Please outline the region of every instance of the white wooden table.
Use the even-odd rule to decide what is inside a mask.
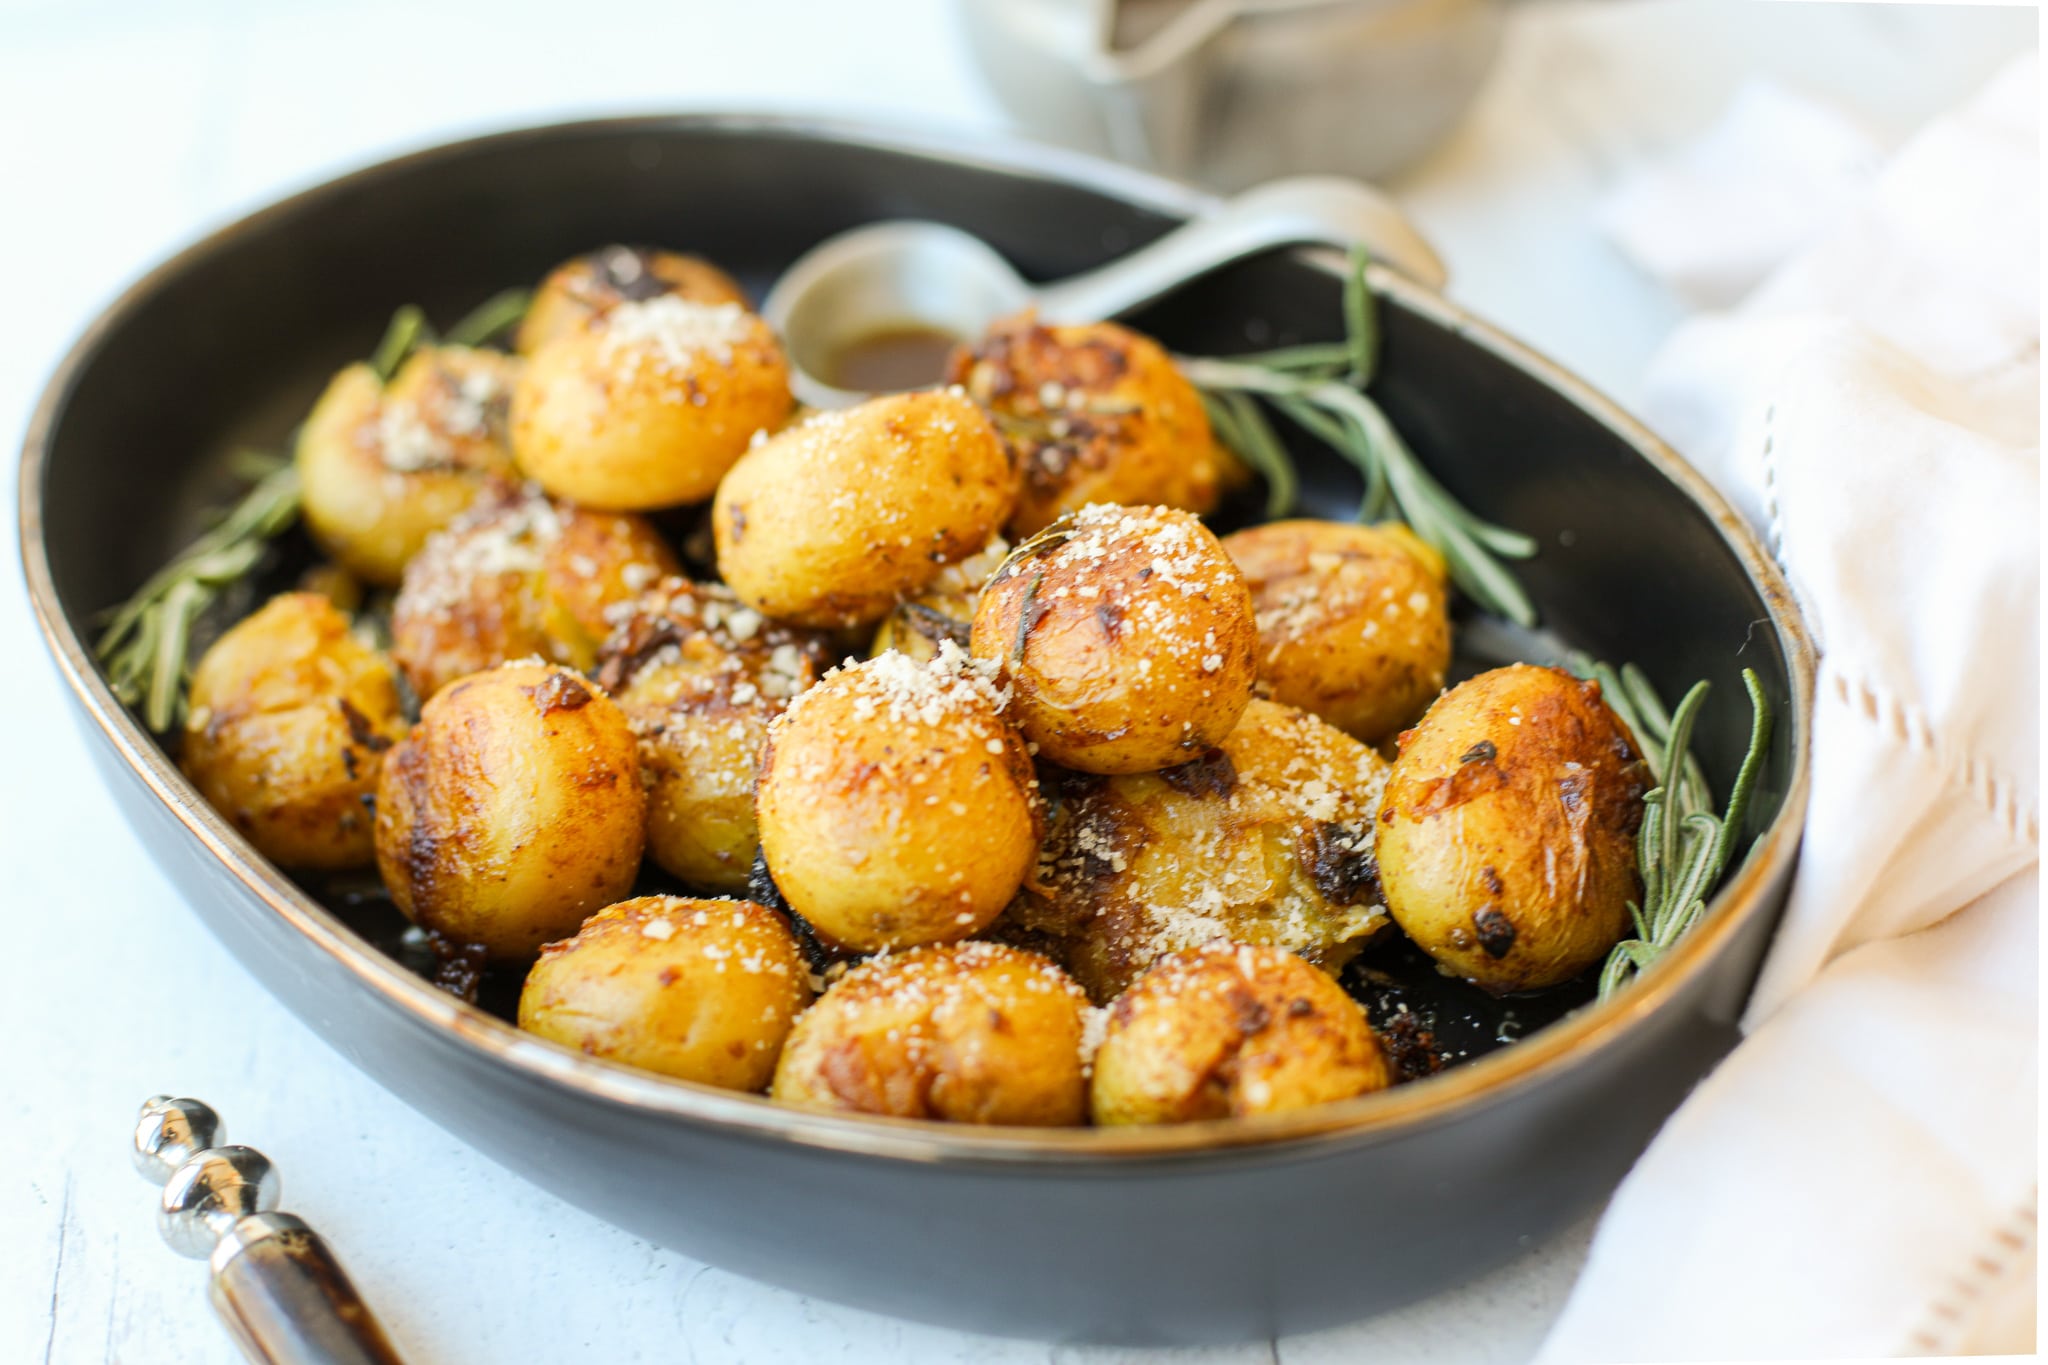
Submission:
[[[1171,1354],[1062,1348],[962,1336],[807,1300],[721,1273],[608,1228],[490,1164],[377,1089],[264,992],[198,927],[128,835],[93,774],[29,619],[13,553],[0,557],[0,637],[15,656],[0,677],[6,771],[0,807],[8,957],[1,979],[0,1361],[227,1362],[234,1354],[204,1305],[202,1269],[162,1247],[124,1148],[136,1103],[158,1090],[204,1096],[284,1171],[287,1204],[328,1234],[415,1361],[1151,1361]],[[583,114],[678,107],[800,108],[990,128],[1004,121],[967,66],[943,0],[874,0],[858,5],[628,3],[563,11],[534,0],[442,4],[187,0],[180,4],[0,0],[0,431],[19,432],[44,374],[93,309],[166,249],[279,193],[392,150],[481,129]],[[1680,307],[1600,241],[1588,211],[1620,172],[1703,127],[1747,76],[1772,75],[1839,99],[1897,137],[2034,36],[2033,13],[1663,0],[1614,6],[1557,0],[1518,9],[1499,75],[1467,127],[1395,188],[1451,263],[1455,293],[1625,400]],[[1203,1361],[1524,1360],[1543,1334],[1583,1258],[1590,1222],[1495,1274],[1397,1314],[1311,1337],[1171,1357]]]

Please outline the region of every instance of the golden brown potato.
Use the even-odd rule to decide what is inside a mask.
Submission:
[[[595,665],[598,647],[610,632],[609,614],[678,568],[671,552],[649,524],[635,516],[594,512],[523,491],[508,492],[471,510],[431,540],[408,568],[392,612],[393,653],[415,693],[424,700],[453,680],[507,661],[538,656],[586,672]]]
[[[377,864],[394,902],[412,921],[454,943],[479,945],[494,959],[524,959],[546,942],[574,933],[586,915],[625,896],[638,870],[643,845],[646,798],[637,771],[635,739],[625,716],[598,688],[564,669],[537,663],[504,665],[453,683],[428,701],[415,730],[386,756],[376,793]]]
[[[1055,807],[1036,872],[1004,921],[1037,937],[1100,1003],[1114,998],[1158,958],[1220,938],[1286,948],[1334,973],[1388,923],[1373,870],[1372,831],[1388,767],[1375,751],[1304,712],[1256,699],[1221,746],[1188,763],[1156,773],[1048,780]]]
[[[1082,1122],[1085,1106],[1083,1047],[1085,996],[1056,966],[1035,954],[990,942],[924,948],[872,959],[848,972],[795,1025],[775,1074],[772,1098],[799,1107],[980,1124],[1070,1125]]]
[[[869,951],[965,938],[988,925],[1008,902],[1032,865],[1043,829],[1033,768],[1023,740],[1000,716],[1000,694],[956,645],[924,665],[895,652],[835,670],[802,695],[770,726],[755,799],[762,846],[770,872],[789,905],[824,937],[844,947]]]
[[[667,580],[638,601],[604,648],[599,680],[626,712],[639,736],[642,776],[649,790],[647,853],[663,868],[692,887],[731,893],[745,890],[759,843],[753,800],[759,757],[771,721],[828,666],[835,655],[828,638],[766,620],[718,584],[695,584],[679,578]]]
[[[507,409],[520,362],[495,352],[457,347],[426,347],[415,352],[386,386],[367,364],[353,364],[336,375],[307,418],[295,446],[305,524],[315,541],[354,575],[377,586],[397,585],[406,565],[432,533],[444,527],[495,484],[515,477],[507,437]]]
[[[701,258],[652,248],[610,245],[565,262],[549,274],[537,291],[517,331],[516,350],[529,355],[551,340],[586,328],[591,323],[618,306],[672,294],[694,304],[751,306],[747,297],[731,276]]]
[[[1363,741],[1376,744],[1415,719],[1443,687],[1452,651],[1443,560],[1398,522],[1375,527],[1325,521],[1293,520],[1265,524],[1229,535],[1221,543],[1244,574],[1253,596],[1259,635],[1259,672],[1262,691],[1276,700],[1312,712]]]
[[[368,800],[375,789],[381,758],[406,731],[391,663],[351,635],[349,620],[325,597],[311,592],[278,595],[225,633],[202,657],[192,676],[181,750],[181,766],[207,800],[268,858],[287,868],[333,870],[368,865],[373,856]]]
[[[1046,327],[1028,313],[996,322],[978,344],[954,351],[947,376],[990,412],[1023,474],[1023,486],[1008,525],[1012,536],[1024,538],[1089,503],[1162,504],[1201,514],[1213,510],[1223,492],[1246,477],[1242,467],[1214,439],[1198,393],[1155,341],[1112,322]]]
[[[923,662],[937,656],[941,643],[948,640],[965,650],[970,644],[973,615],[983,586],[1010,551],[1008,542],[999,536],[980,552],[945,569],[917,596],[898,603],[880,622],[868,651],[871,657],[893,649],[908,654],[914,661]]]
[[[1386,1088],[1394,1077],[1360,1006],[1329,977],[1283,950],[1219,942],[1164,958],[1111,1006],[1105,1033],[1093,1061],[1090,1106],[1096,1124],[1170,1123],[1274,1113],[1327,1103]]]
[[[925,590],[945,567],[980,552],[1000,528],[1015,498],[1016,474],[985,415],[958,392],[920,392],[875,398],[852,408],[820,413],[759,443],[741,459],[718,489],[712,516],[720,574],[746,602],[773,617],[816,628],[873,626],[899,600]]]
[[[1387,907],[1398,925],[1446,971],[1496,993],[1556,986],[1598,962],[1631,924],[1627,903],[1639,895],[1635,841],[1648,774],[1631,734],[1601,699],[1599,685],[1550,668],[1516,665],[1481,674],[1440,697],[1414,729],[1405,733],[1386,788],[1376,851]]]
[[[513,393],[512,450],[520,469],[553,495],[594,507],[616,510],[648,510],[705,500],[757,433],[780,425],[792,407],[787,364],[779,343],[764,321],[737,303],[700,304],[671,293],[623,304],[601,315],[586,328],[557,336],[532,353]]]
[[[741,1091],[761,1091],[768,1085],[792,1024],[812,998],[808,969],[783,917],[752,902],[649,896],[614,904],[586,920],[573,938],[548,944],[526,978],[518,1006],[519,1027],[589,1055],[703,1084]]]
[[[983,591],[972,629],[972,652],[978,660],[1000,666],[1015,690],[1011,716],[1045,760],[1081,771],[1112,774],[1155,770],[1185,762],[1224,740],[1253,696],[1256,633],[1249,590],[1218,542],[1193,515],[1164,507],[1132,508],[1093,505],[1062,520],[1014,550]]]

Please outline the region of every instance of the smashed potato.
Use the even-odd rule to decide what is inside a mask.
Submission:
[[[956,647],[947,644],[938,657],[922,666],[895,652],[835,670],[794,701],[770,727],[755,798],[761,842],[769,870],[788,905],[826,939],[843,947],[871,951],[962,939],[986,927],[1009,902],[1033,864],[1043,827],[1034,771],[1022,738],[1002,719],[1000,694]]]
[[[385,386],[368,364],[353,364],[337,374],[304,422],[295,448],[305,526],[316,543],[358,579],[380,586],[394,586],[430,535],[445,526],[489,490],[515,476],[507,435],[509,401],[520,362],[497,352],[457,347],[424,347],[414,353]]]
[[[1056,966],[1035,954],[989,942],[915,949],[870,960],[847,973],[797,1021],[777,1069],[771,1094],[779,1102],[809,1108],[980,1124],[1073,1125],[1085,1115],[1083,1056],[1085,996]]]
[[[1223,538],[1223,547],[1244,574],[1252,594],[1259,635],[1258,667],[1262,692],[1278,701],[1310,711],[1367,743],[1379,743],[1416,718],[1443,687],[1451,657],[1451,633],[1446,604],[1445,571],[1441,556],[1397,522],[1375,527],[1325,521],[1289,520],[1256,526]]]
[[[374,858],[368,800],[375,789],[383,755],[406,731],[391,662],[353,636],[348,618],[319,593],[280,594],[222,635],[202,657],[193,673],[180,754],[182,768],[207,800],[274,863],[293,869],[337,870],[367,865]]]
[[[1387,906],[1400,928],[1446,970],[1497,994],[1562,984],[1602,959],[1631,924],[1628,903],[1640,895],[1635,845],[1648,774],[1632,735],[1601,699],[1599,685],[1551,668],[1515,664],[1479,675],[1441,696],[1412,731],[1405,732],[1386,787],[1376,852]]]
[[[835,654],[827,637],[768,621],[720,585],[695,583],[669,578],[638,601],[603,648],[599,681],[624,709],[639,736],[642,775],[649,791],[647,852],[662,868],[694,888],[729,893],[744,892],[760,841],[753,800],[760,755],[771,722],[828,667]]]
[[[1154,966],[1113,1004],[1093,1065],[1089,1104],[1095,1123],[1106,1125],[1171,1123],[1275,1113],[1327,1103],[1386,1088],[1394,1077],[1360,1006],[1328,976],[1283,950],[1223,942],[1171,955]]]
[[[585,921],[574,937],[546,945],[526,979],[519,1001],[518,1024],[529,1032],[590,1055],[698,1083],[742,1091],[761,1091],[769,1084],[791,1026],[812,997],[807,967],[783,917],[752,902],[648,896],[610,906]]]
[[[746,295],[729,275],[702,258],[653,248],[612,245],[568,260],[548,274],[531,301],[516,334],[516,350],[530,355],[549,341],[587,328],[593,321],[620,306],[672,294],[693,304],[751,306]]]
[[[975,658],[1000,668],[1015,690],[1011,716],[1045,760],[1082,771],[1108,774],[1150,771],[1186,762],[1227,737],[1253,694],[1256,634],[1251,599],[1242,576],[1214,538],[1193,515],[1169,508],[1092,505],[1059,521],[1014,550],[984,588],[970,634]]]
[[[409,566],[392,612],[393,654],[418,697],[426,699],[457,678],[512,660],[538,656],[585,672],[595,664],[598,647],[610,631],[609,612],[678,569],[672,552],[648,523],[634,516],[593,512],[528,492],[509,492],[471,510],[433,538]]]
[[[709,499],[757,431],[777,427],[792,409],[788,367],[779,342],[765,322],[738,303],[702,304],[670,292],[618,305],[579,330],[561,334],[533,351],[515,389],[511,414],[513,454],[521,470],[553,495],[596,508],[639,512]]]
[[[635,739],[624,713],[591,683],[550,664],[509,664],[456,681],[428,701],[413,732],[387,754],[377,788],[375,838],[377,864],[395,904],[414,922],[454,944],[474,944],[499,961],[529,957],[544,943],[574,933],[586,915],[625,896],[638,870],[643,847],[646,798],[639,779]]]
[[[1012,537],[1027,537],[1089,503],[1160,504],[1200,514],[1214,510],[1223,492],[1246,477],[1241,465],[1215,441],[1199,395],[1156,342],[1113,322],[1048,327],[1028,313],[996,322],[974,346],[957,349],[949,361],[948,382],[959,384],[991,414],[1024,479],[1008,528]]]
[[[1016,474],[986,416],[955,392],[922,392],[879,397],[847,409],[821,412],[759,443],[741,459],[718,489],[712,517],[720,574],[742,599],[769,616],[807,626],[835,629],[873,626],[900,600],[925,590],[945,567],[983,551],[1008,515],[1016,494]]]
[[[1372,830],[1388,768],[1376,752],[1304,712],[1255,699],[1229,737],[1202,757],[1160,772],[1099,778],[1076,776],[1051,784],[1057,804],[1034,876],[1006,920],[1042,940],[1099,1003],[1111,1000],[1160,957],[1220,938],[1286,948],[1334,973],[1388,923],[1373,869]]]

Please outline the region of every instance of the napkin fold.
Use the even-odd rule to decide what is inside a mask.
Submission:
[[[1684,287],[1752,272],[1760,235],[1741,226],[1750,205],[1766,204],[1772,239],[1797,248],[1734,309],[1683,324],[1652,364],[1645,415],[1748,514],[1785,570],[1822,649],[1812,734],[1814,780],[1799,874],[1732,1055],[1686,1100],[1615,1195],[1579,1282],[1539,1356],[1541,1362],[1851,1356],[2033,1350],[2038,1039],[2039,469],[2039,156],[2036,58],[2017,59],[1972,102],[1929,125],[1850,194],[1842,181],[1779,214],[1786,166],[1832,165],[1853,176],[1846,125],[1788,91],[1750,92],[1701,144],[1618,191],[1605,219],[1619,246],[1645,268]],[[1743,164],[1760,168],[1745,196],[1735,184]]]

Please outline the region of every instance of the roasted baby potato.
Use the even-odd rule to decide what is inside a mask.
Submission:
[[[691,303],[710,306],[733,304],[748,308],[749,300],[731,276],[701,258],[652,248],[610,245],[565,262],[549,274],[533,297],[516,335],[516,350],[529,355],[551,340],[587,328],[593,321],[621,305],[671,294]]]
[[[807,626],[838,629],[874,625],[900,600],[925,590],[946,566],[982,552],[1008,515],[1016,494],[1016,474],[984,413],[957,392],[920,392],[878,397],[849,409],[818,413],[749,449],[718,489],[712,516],[720,574],[746,602],[770,616]]]
[[[1367,743],[1378,743],[1415,719],[1443,687],[1452,652],[1442,557],[1397,522],[1374,527],[1326,521],[1294,520],[1260,525],[1223,538],[1223,547],[1242,571],[1252,592],[1259,634],[1258,661],[1261,690],[1273,699],[1312,712]]]
[[[1011,716],[1046,761],[1087,772],[1110,774],[1149,771],[1184,763],[1224,740],[1253,694],[1256,634],[1250,593],[1221,546],[1193,515],[1165,507],[1133,508],[1093,505],[1062,519],[1013,551],[982,592],[971,634],[975,658],[1000,667],[1015,690]]]
[[[759,842],[753,801],[759,756],[770,722],[827,668],[835,654],[825,636],[768,621],[721,585],[692,583],[677,577],[667,580],[637,601],[603,649],[599,681],[626,712],[640,738],[641,772],[649,791],[647,852],[662,868],[694,888],[730,893],[745,891]]]
[[[514,391],[511,416],[513,454],[521,470],[550,493],[588,506],[613,510],[645,510],[703,501],[748,447],[754,433],[779,426],[792,408],[788,367],[779,343],[765,322],[738,303],[697,304],[675,293],[619,304],[582,329],[557,336],[533,351]]]
[[[766,864],[785,899],[821,936],[843,947],[871,951],[965,938],[988,925],[1011,899],[1033,864],[1043,828],[1033,768],[1022,738],[1001,718],[999,692],[957,647],[949,643],[926,665],[894,652],[830,672],[771,724],[757,788],[756,807]]]
[[[395,904],[414,922],[452,943],[478,945],[493,959],[525,959],[544,943],[573,934],[586,916],[626,895],[638,870],[643,846],[646,798],[639,780],[635,737],[623,712],[598,689],[567,670],[543,663],[509,664],[459,680],[429,699],[413,732],[388,753],[377,786],[375,840],[378,867]]]
[[[1114,1003],[1093,1063],[1089,1105],[1096,1124],[1170,1123],[1274,1113],[1304,1108],[1379,1090],[1392,1083],[1392,1072],[1360,1006],[1327,975],[1281,949],[1219,942],[1163,958]]]
[[[1377,857],[1387,907],[1399,926],[1445,970],[1497,994],[1559,985],[1599,961],[1631,925],[1628,903],[1640,894],[1634,835],[1641,820],[1648,773],[1632,735],[1602,700],[1598,684],[1554,669],[1520,664],[1483,673],[1441,696],[1412,731],[1405,732],[1387,784],[1377,838]]]
[[[611,628],[609,613],[678,569],[672,554],[653,528],[639,517],[589,511],[527,491],[509,491],[472,509],[434,538],[409,566],[392,612],[393,652],[415,694],[424,700],[455,679],[511,660],[537,656],[588,672]]]
[[[649,896],[614,904],[586,920],[573,938],[547,944],[526,978],[518,1006],[519,1027],[589,1055],[703,1084],[741,1091],[761,1091],[768,1085],[792,1024],[812,998],[807,967],[784,918],[752,902]]]
[[[495,352],[457,347],[428,347],[416,351],[385,386],[368,364],[353,364],[336,375],[305,421],[295,445],[305,523],[314,540],[352,574],[371,584],[393,587],[429,535],[447,525],[492,486],[515,476],[507,438],[507,412],[519,361]]]
[[[1223,492],[1246,476],[1242,468],[1214,439],[1199,395],[1155,341],[1111,322],[1047,327],[1028,313],[997,322],[977,344],[954,351],[947,376],[990,413],[1023,474],[1022,489],[1008,524],[1012,537],[1024,538],[1089,503],[1162,504],[1201,514],[1213,510]]]
[[[191,679],[180,764],[207,800],[272,861],[286,868],[332,870],[365,866],[374,858],[368,801],[376,786],[381,758],[406,730],[391,662],[352,635],[349,619],[325,597],[311,592],[279,595],[226,632],[202,657]]]
[[[1334,973],[1388,923],[1372,867],[1372,832],[1388,767],[1376,752],[1312,716],[1265,700],[1253,700],[1232,733],[1204,756],[1161,772],[1105,777],[1070,776],[1047,782],[1055,809],[1035,873],[1004,922],[1037,936],[1099,1003],[1111,1000],[1160,957],[1220,938],[1286,948]]]
[[[776,1071],[772,1098],[799,1107],[982,1124],[1071,1125],[1082,1121],[1086,1104],[1082,1048],[1086,997],[1054,964],[1034,954],[996,943],[974,942],[877,957],[851,970],[796,1022]]]
[[[998,536],[981,552],[946,568],[917,596],[898,603],[879,624],[869,650],[871,656],[898,649],[921,663],[936,656],[942,642],[949,640],[963,649],[969,647],[973,616],[983,586],[1009,552],[1008,542]]]

